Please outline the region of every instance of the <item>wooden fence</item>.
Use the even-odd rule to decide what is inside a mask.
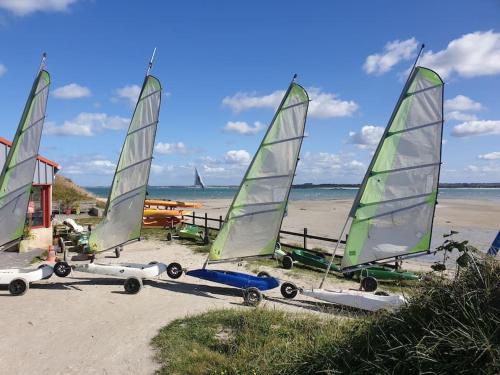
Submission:
[[[191,224],[201,226],[205,228],[205,240],[208,240],[208,230],[219,231],[222,227],[224,223],[223,217],[219,215],[219,218],[210,218],[206,212],[203,216],[196,216],[196,212],[192,211],[194,212],[190,215],[184,216],[184,218],[191,217]],[[308,228],[304,228],[302,232],[296,232],[284,230],[280,230],[279,235],[286,235],[298,237],[302,238],[302,245],[300,249],[315,253],[323,254],[326,252],[313,249],[310,249],[307,247],[309,239],[331,243],[337,243],[339,239],[335,239],[327,237],[312,235],[308,233]],[[298,248],[297,244],[290,244],[284,243],[280,241],[281,245],[292,248]],[[209,225],[209,222],[215,222],[218,224],[214,227]],[[197,219],[202,220],[202,224],[197,224]],[[345,245],[346,241],[345,240],[341,240],[340,243]],[[342,257],[337,255],[336,255],[336,257]]]

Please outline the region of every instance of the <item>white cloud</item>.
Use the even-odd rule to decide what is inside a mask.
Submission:
[[[320,89],[315,87],[308,88],[310,100],[308,116],[318,118],[327,118],[351,116],[358,108],[358,104],[353,101],[345,101],[340,99],[337,94],[324,92]],[[232,109],[234,113],[239,113],[246,110],[260,108],[267,108],[276,109],[279,105],[286,91],[278,90],[268,95],[258,96],[254,93],[248,93],[240,92],[231,97],[224,97],[222,104]]]
[[[248,164],[251,160],[250,154],[245,150],[230,150],[225,154],[224,158],[227,163],[232,164],[244,165]]]
[[[136,103],[141,91],[141,87],[137,85],[133,84],[135,85],[127,85],[123,87],[116,90],[116,94],[118,98],[128,100],[131,105],[135,106]]]
[[[451,41],[448,45],[446,49],[436,52],[429,51],[423,54],[419,64],[434,69],[444,78],[449,77],[452,73],[456,73],[461,76],[468,78],[487,75],[500,74],[500,33],[496,33],[491,30],[485,32],[479,31],[463,35],[459,38]]]
[[[300,159],[297,169],[297,182],[301,181],[306,182],[346,182],[346,179],[351,180],[348,182],[356,182],[360,180],[366,169],[365,164],[357,160],[351,159],[353,155],[348,153],[335,154],[324,152],[306,152]]]
[[[481,103],[477,102],[466,96],[462,95],[458,95],[451,99],[446,100],[444,104],[446,110],[453,111],[478,111],[484,108]]]
[[[345,168],[346,167],[352,170],[365,170],[366,168],[365,164],[356,160],[353,160],[345,164]]]
[[[75,162],[64,167],[64,173],[67,174],[74,175],[91,174],[110,175],[114,173],[116,168],[116,164],[109,160],[100,157],[96,157],[91,160],[79,161]]]
[[[167,166],[155,164],[153,163],[151,166],[151,172],[154,174],[161,174],[166,172],[170,172],[174,170],[174,166],[170,165],[167,165]]]
[[[129,119],[117,116],[110,116],[104,113],[92,113],[82,112],[74,119],[65,121],[62,125],[58,126],[52,122],[48,122],[45,127],[44,133],[48,135],[65,136],[93,136],[97,133],[105,129],[116,130],[125,129],[128,125],[130,120]]]
[[[4,75],[7,71],[7,68],[4,66],[6,65],[0,64],[0,77]]]
[[[246,122],[240,122],[242,121],[234,122],[230,121],[225,125],[224,130],[228,132],[233,132],[238,133],[244,135],[250,135],[255,134],[262,130],[264,126],[263,125],[263,124],[259,122],[255,122],[253,126],[250,125]]]
[[[472,121],[477,120],[477,116],[473,114],[469,114],[458,111],[453,111],[446,113],[445,116],[446,121],[452,121],[452,120],[465,122],[468,121]]]
[[[349,132],[349,143],[356,144],[359,148],[364,149],[368,148],[372,149],[376,148],[384,132],[384,128],[382,127],[368,125],[363,127],[359,133],[355,132]]]
[[[495,134],[500,134],[500,121],[492,120],[474,120],[465,122],[454,127],[451,134],[456,137],[463,137],[480,135]]]
[[[72,83],[58,88],[53,91],[52,95],[57,98],[64,99],[73,99],[87,97],[91,96],[91,92],[89,88],[79,85],[75,83]]]
[[[262,96],[257,96],[253,93],[238,92],[234,96],[230,97],[226,97],[222,100],[223,105],[227,106],[233,110],[233,112],[238,113],[242,112],[246,110],[257,108],[270,108],[274,109],[278,107],[286,91],[279,90],[272,93],[268,95]]]
[[[185,154],[188,152],[187,148],[183,142],[169,143],[158,142],[155,146],[154,149],[155,152],[162,155],[177,154]]]
[[[500,152],[490,152],[492,153],[483,154],[478,156],[479,159],[490,160],[496,160],[500,159]]]
[[[415,38],[412,38],[402,41],[397,40],[387,43],[384,48],[384,52],[381,54],[374,54],[368,56],[363,66],[364,71],[368,74],[374,74],[379,75],[387,72],[400,61],[409,59],[413,56],[418,45],[418,43]]]
[[[0,0],[0,7],[9,11],[18,16],[23,16],[39,11],[43,11],[47,12],[51,11],[58,12],[67,11],[69,6],[78,0]]]

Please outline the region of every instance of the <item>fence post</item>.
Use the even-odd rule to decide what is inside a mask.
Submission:
[[[203,240],[204,244],[208,244],[209,243],[208,228],[208,216],[207,212],[205,212],[204,219],[205,219],[205,223],[204,238]]]
[[[307,249],[307,232],[308,232],[307,228],[304,228],[303,233],[303,247],[306,251]]]
[[[192,216],[192,224],[195,225],[195,219],[196,215],[195,217],[195,211],[193,211]]]
[[[221,230],[223,221],[222,216],[221,214],[219,217],[219,230]]]

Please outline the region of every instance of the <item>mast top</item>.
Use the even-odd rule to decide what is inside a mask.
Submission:
[[[40,64],[39,71],[39,72],[43,70],[44,68],[45,70],[45,64],[46,66],[45,62],[47,57],[47,53],[45,52],[43,52]]]
[[[156,46],[153,51],[152,55],[148,64],[148,66],[146,76],[149,76],[150,72],[152,68],[155,55],[156,51]]]
[[[292,79],[292,82],[295,82],[298,75],[296,74],[298,73],[295,73]]]

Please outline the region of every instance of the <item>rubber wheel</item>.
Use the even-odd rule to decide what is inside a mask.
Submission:
[[[29,285],[26,280],[17,278],[19,279],[15,279],[10,282],[8,288],[11,295],[15,296],[19,296],[23,295],[28,291],[29,287]]]
[[[268,278],[272,276],[267,272],[265,271],[262,271],[258,273],[257,276],[258,277],[264,278]]]
[[[293,265],[293,260],[291,256],[287,255],[283,257],[282,263],[282,267],[285,269],[292,269]]]
[[[284,282],[286,283],[283,283],[280,289],[282,296],[287,299],[292,299],[297,295],[298,291],[298,289],[295,284],[288,282]]]
[[[172,239],[172,235],[171,232],[168,232],[166,236],[166,240],[169,241],[173,240]]]
[[[147,264],[149,265],[155,265],[159,263],[156,261],[152,261]]]
[[[355,272],[353,271],[349,272],[344,272],[343,274],[344,278],[350,280],[354,278]]]
[[[118,246],[116,249],[115,247],[115,254],[116,258],[120,258],[121,252],[121,250]]]
[[[125,280],[124,284],[124,288],[127,293],[132,294],[137,294],[142,288],[143,284],[141,279],[134,277],[130,277]]]
[[[384,291],[378,291],[374,293],[375,295],[380,296],[389,296],[389,293],[388,293]]]
[[[50,278],[52,275],[52,273],[47,276],[42,278],[42,280],[50,279]],[[47,266],[43,264],[39,266],[38,265],[38,269],[41,269]]]
[[[64,277],[68,276],[71,272],[71,268],[68,263],[64,262],[57,262],[53,267],[54,273],[59,277]]]
[[[259,305],[263,298],[261,293],[260,290],[254,287],[250,287],[250,288],[245,289],[243,295],[244,303],[249,306],[255,306]]]
[[[167,275],[172,279],[177,279],[183,274],[182,266],[178,263],[173,262],[175,263],[170,263],[167,267]]]
[[[372,292],[376,290],[378,286],[378,282],[377,281],[374,277],[369,276],[364,278],[361,281],[361,289],[362,289],[367,292]]]

